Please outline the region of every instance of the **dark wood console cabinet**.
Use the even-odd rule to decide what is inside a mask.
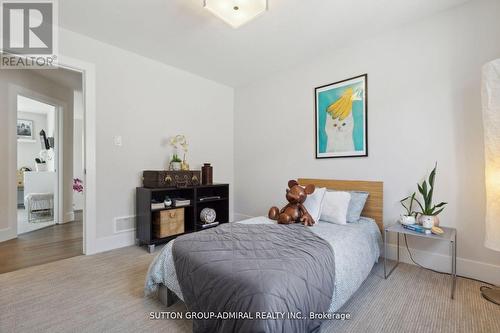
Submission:
[[[168,207],[155,210],[151,209],[151,203],[153,199],[162,202],[166,196],[173,198],[185,198],[191,201],[190,205],[184,207],[184,234],[204,230],[206,230],[201,228],[200,213],[203,208],[212,208],[216,211],[217,217],[216,221],[220,224],[229,222],[229,184],[214,184],[212,185],[202,185],[194,187],[176,188],[152,188],[138,187],[136,190],[136,244],[140,246],[147,245],[150,253],[154,251],[156,245],[166,243],[182,234],[171,236],[164,238],[155,238],[153,231],[153,219],[155,213],[164,210],[174,209],[179,207]],[[203,199],[209,197],[217,197],[221,198],[213,199]]]

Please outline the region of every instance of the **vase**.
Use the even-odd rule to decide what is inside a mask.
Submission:
[[[434,226],[438,227],[440,225],[440,221],[438,217],[439,216],[434,216]]]
[[[189,165],[186,159],[186,154],[185,152],[184,156],[181,166],[182,171],[189,171]]]
[[[209,164],[211,163],[205,163],[202,168],[202,184],[205,185],[209,185],[213,184],[213,167]]]
[[[431,229],[434,225],[435,226],[439,225],[439,221],[436,216],[428,215],[420,215],[418,219],[419,223],[425,228],[427,229]]]
[[[200,213],[200,220],[205,223],[211,223],[215,222],[216,218],[216,212],[214,209],[210,208],[204,208]]]
[[[181,162],[171,162],[171,166],[173,171],[180,171],[182,167]]]
[[[416,222],[416,218],[414,216],[410,215],[401,215],[400,220],[399,220],[401,224],[406,225],[414,225]]]

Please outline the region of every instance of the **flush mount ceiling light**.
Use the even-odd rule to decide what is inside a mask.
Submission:
[[[204,8],[205,8],[234,28],[238,28],[242,25],[247,23],[253,19],[266,11],[268,7],[268,0],[204,0]]]

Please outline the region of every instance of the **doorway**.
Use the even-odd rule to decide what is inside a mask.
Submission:
[[[11,239],[0,243],[0,273],[6,272],[76,256],[84,253],[83,239],[84,229],[83,217],[85,210],[83,190],[84,186],[84,114],[83,73],[68,69],[60,69],[24,71],[12,75],[12,83],[9,87],[10,95],[12,100],[10,113],[16,118],[11,121],[12,132],[11,137],[15,141],[14,160],[10,162],[15,169],[16,185],[15,201],[10,204],[17,212],[17,224],[13,224],[14,235]]]
[[[59,196],[58,158],[59,148],[57,144],[60,131],[57,120],[59,116],[59,107],[18,94],[17,99],[17,122],[16,126],[17,136],[17,172],[16,176],[17,188],[17,236],[57,224],[59,220],[58,200]]]

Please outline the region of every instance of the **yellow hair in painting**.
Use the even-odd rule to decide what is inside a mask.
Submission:
[[[352,111],[352,105],[357,96],[357,92],[355,92],[353,88],[347,88],[343,93],[341,97],[327,108],[327,112],[334,118],[332,119],[340,118],[340,120],[343,120],[349,116]]]

